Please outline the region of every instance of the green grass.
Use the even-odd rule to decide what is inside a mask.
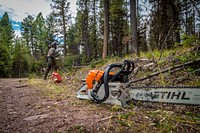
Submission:
[[[36,89],[38,89],[43,92],[43,95],[47,96],[52,99],[54,100],[59,99],[64,99],[68,97],[69,95],[69,89],[67,89],[67,87],[62,84],[54,84],[52,80],[48,80],[44,81],[41,79],[29,79],[29,81],[28,81],[30,86],[32,86]]]

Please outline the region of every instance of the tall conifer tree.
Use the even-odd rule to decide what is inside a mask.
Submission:
[[[6,12],[5,12],[1,20],[0,21],[0,77],[7,77],[11,75],[12,59],[12,50],[13,44],[12,46],[14,35],[14,31],[12,27],[11,23],[9,19],[8,13]]]

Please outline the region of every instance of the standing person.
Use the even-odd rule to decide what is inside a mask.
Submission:
[[[55,69],[56,71],[56,61],[55,57],[56,53],[55,52],[57,47],[57,43],[55,42],[54,41],[51,45],[51,47],[48,52],[47,57],[47,66],[45,72],[44,78],[42,79],[46,80],[47,78],[47,76],[50,70],[54,71]]]

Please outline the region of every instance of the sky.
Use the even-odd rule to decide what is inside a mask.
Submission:
[[[38,12],[42,12],[44,19],[52,11],[50,5],[52,2],[52,0],[0,0],[0,18],[6,11],[8,14],[10,19],[12,19],[12,23],[13,27],[16,32],[16,34],[19,34],[20,30],[19,32],[20,26],[20,22],[29,14],[35,16],[36,16],[40,13]],[[70,10],[75,17],[76,14],[76,0],[68,0],[70,3]]]

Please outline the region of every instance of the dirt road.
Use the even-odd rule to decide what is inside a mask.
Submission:
[[[73,104],[73,100],[53,100],[47,97],[40,91],[29,86],[22,86],[26,83],[25,79],[0,79],[0,133],[23,133],[38,132],[36,133],[43,132],[79,132],[77,131],[86,132],[91,132],[100,130],[101,125],[95,126],[99,119],[105,117],[110,114],[106,113],[102,114],[101,112],[96,112],[95,109],[92,109],[88,106],[84,108]]]

